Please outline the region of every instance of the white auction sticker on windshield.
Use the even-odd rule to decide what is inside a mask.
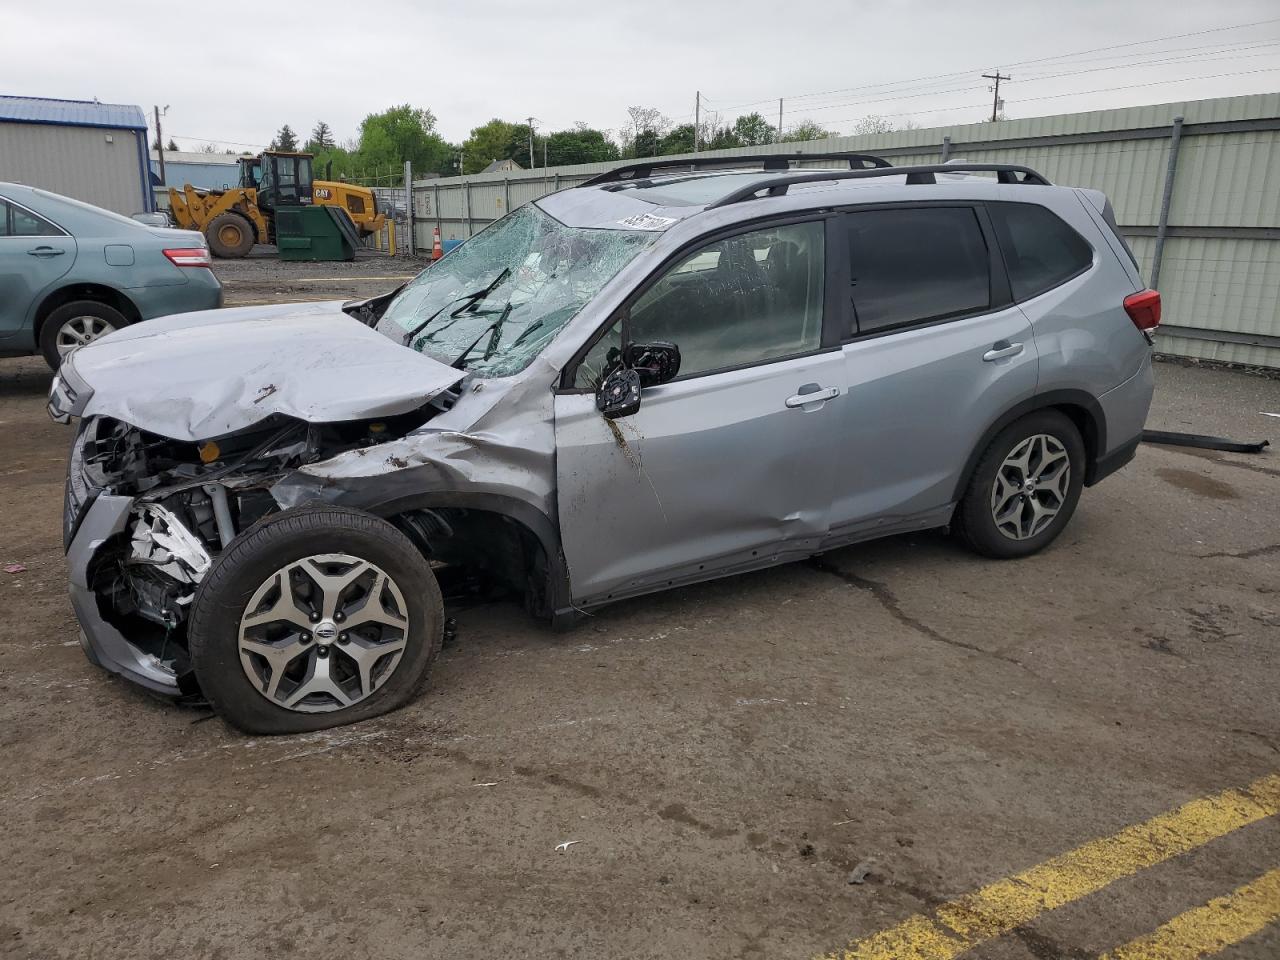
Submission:
[[[645,213],[633,216],[617,221],[622,226],[643,230],[662,230],[677,222],[676,218],[668,218]]]

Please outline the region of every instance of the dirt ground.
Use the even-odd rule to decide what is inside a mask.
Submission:
[[[0,869],[0,955],[19,958],[282,957],[691,957],[802,958],[838,948],[951,898],[1184,803],[1280,771],[1280,458],[1145,446],[1126,470],[1086,493],[1067,533],[1047,553],[1011,564],[978,560],[942,534],[904,536],[834,552],[822,559],[616,605],[569,633],[555,634],[502,603],[459,612],[459,641],[444,651],[427,693],[395,715],[320,735],[248,740],[203,712],[156,701],[84,661],[65,589],[59,522],[68,431],[44,414],[49,374],[39,359],[0,361],[0,564],[27,568],[0,576],[0,809],[5,827]],[[1280,866],[1280,827],[1271,816],[1051,911],[965,955],[1001,960],[1091,957]],[[1161,363],[1151,426],[1255,438],[1280,434],[1280,381]],[[229,304],[374,293],[413,271],[384,258],[295,269],[255,259],[222,268]],[[1236,959],[1280,956],[1280,930],[1273,924],[1221,954]],[[848,883],[850,870],[871,859],[866,883]]]

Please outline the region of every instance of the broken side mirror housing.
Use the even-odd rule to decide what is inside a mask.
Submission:
[[[637,371],[642,387],[654,386],[668,382],[677,376],[680,368],[681,358],[679,348],[672,342],[656,341],[651,343],[627,345],[623,359],[623,366]]]
[[[642,381],[640,373],[634,369],[620,367],[609,373],[601,383],[596,394],[596,406],[600,413],[609,420],[629,416],[639,411]]]

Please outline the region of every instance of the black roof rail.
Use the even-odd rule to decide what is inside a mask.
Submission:
[[[762,191],[768,190],[767,196],[784,196],[791,185],[820,182],[906,175],[906,184],[912,185],[937,183],[936,173],[996,172],[999,183],[1014,184],[1052,185],[1046,178],[1031,168],[1022,165],[985,163],[948,163],[944,164],[895,167],[834,172],[793,172],[758,181],[733,191],[711,204],[705,209],[714,209],[754,198]]]
[[[718,167],[746,166],[763,163],[763,170],[788,171],[792,162],[819,160],[847,162],[851,171],[890,168],[889,162],[876,155],[847,153],[813,153],[767,154],[676,159],[652,159],[621,166],[597,175],[576,186],[583,187],[645,179],[651,176],[655,170],[700,169]]]

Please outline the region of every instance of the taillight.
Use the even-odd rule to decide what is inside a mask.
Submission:
[[[211,258],[208,248],[201,247],[199,248],[176,248],[163,250],[164,255],[175,265],[179,267],[211,267]]]
[[[1161,317],[1161,294],[1154,290],[1148,289],[1127,296],[1123,302],[1123,306],[1133,323],[1140,331],[1149,332],[1159,326]]]

